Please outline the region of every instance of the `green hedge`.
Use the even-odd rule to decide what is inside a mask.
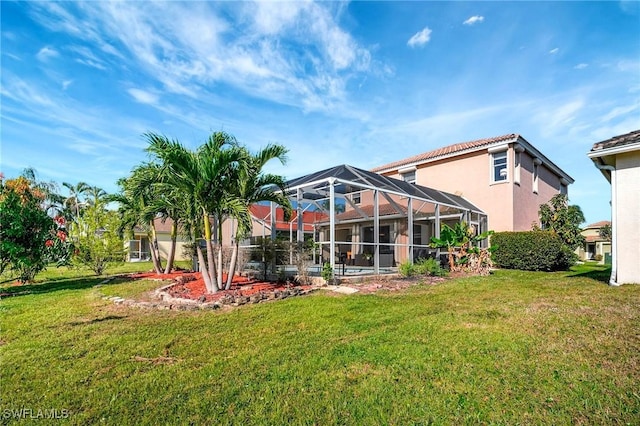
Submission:
[[[574,254],[562,241],[557,235],[547,231],[530,231],[526,232],[502,232],[493,234],[491,238],[491,244],[497,246],[492,255],[492,260],[495,265],[502,268],[537,271],[546,271],[567,270],[575,261]]]

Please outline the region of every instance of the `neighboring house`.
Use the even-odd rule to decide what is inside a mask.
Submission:
[[[585,243],[583,247],[579,247],[576,252],[581,260],[597,260],[601,263],[605,263],[605,259],[611,254],[611,241],[600,236],[599,229],[606,225],[611,225],[611,221],[601,221],[589,225],[583,229],[581,233],[585,238]]]
[[[611,286],[627,283],[640,283],[640,129],[594,144],[588,155],[611,185],[612,237],[612,272],[610,282]]]
[[[516,134],[501,136],[455,144],[386,164],[372,169],[376,173],[462,196],[484,211],[488,216],[488,228],[495,231],[523,231],[532,229],[532,223],[538,223],[538,212],[540,205],[546,203],[555,195],[559,193],[568,194],[568,186],[575,181],[570,176],[521,136]]]
[[[271,220],[272,214],[270,206],[254,204],[250,208],[253,225],[252,234],[240,243],[246,245],[254,243],[258,237],[271,237],[273,228],[275,231],[275,236],[283,239],[295,241],[295,233],[297,233],[297,213],[294,209],[290,221],[284,221],[284,212],[281,207],[274,208],[275,220]],[[133,239],[128,242],[128,261],[135,261],[150,260],[150,244],[146,232],[138,227],[134,230]],[[166,260],[170,249],[171,241],[170,234],[173,221],[169,219],[164,220],[155,218],[156,236],[161,257]],[[303,223],[303,233],[312,236],[315,230],[314,223],[327,218],[324,213],[312,211],[306,211],[302,213]],[[234,241],[237,223],[234,219],[227,219],[222,226],[224,246],[230,246]],[[189,243],[179,232],[176,243],[176,260],[190,260],[189,252],[185,250],[185,245]]]
[[[275,207],[272,212],[271,207],[267,205],[254,204],[250,208],[253,223],[253,227],[251,235],[240,242],[245,246],[254,243],[258,237],[271,237],[273,231],[273,235],[278,238],[295,242],[298,228],[298,212],[294,209],[288,222],[284,220],[284,210],[280,207]],[[319,211],[304,211],[302,214],[302,226],[303,234],[313,238],[315,230],[315,223],[326,219],[327,215]],[[231,243],[235,237],[237,222],[232,219],[228,219],[223,225],[223,241],[225,245]]]

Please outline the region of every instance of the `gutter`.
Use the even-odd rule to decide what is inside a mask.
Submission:
[[[617,281],[617,219],[616,215],[617,211],[616,192],[616,170],[614,166],[603,164],[599,162],[595,162],[594,158],[594,165],[601,171],[605,170],[610,172],[611,178],[611,195],[612,221],[611,219],[612,235],[611,247],[612,253],[612,266],[611,275],[609,283],[612,286],[617,286],[621,285]]]

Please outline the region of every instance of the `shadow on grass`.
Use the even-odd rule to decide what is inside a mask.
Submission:
[[[119,320],[127,318],[127,316],[111,315],[110,315],[100,318],[96,318],[91,320],[85,321],[76,321],[69,323],[69,325],[76,326],[82,325],[86,325],[98,323],[106,321],[117,320]]]
[[[578,277],[588,278],[602,282],[608,284],[610,279],[611,273],[611,266],[609,265],[593,264],[587,263],[585,264],[573,266],[566,276],[571,278]]]
[[[78,290],[90,288],[104,281],[110,277],[102,276],[95,276],[93,277],[81,277],[62,279],[52,279],[41,283],[37,283],[18,285],[14,285],[7,287],[0,288],[0,298],[38,294],[42,294],[66,290]],[[121,283],[129,280],[125,278],[116,278],[102,285],[107,285]]]

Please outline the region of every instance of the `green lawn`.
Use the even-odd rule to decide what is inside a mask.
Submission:
[[[489,277],[452,280],[434,286],[420,285],[406,291],[349,296],[326,292],[219,312],[150,310],[118,306],[104,300],[93,286],[103,278],[44,276],[42,283],[20,287],[3,287],[2,292],[24,292],[1,300],[0,374],[2,422],[9,422],[7,413],[25,408],[32,417],[40,410],[66,410],[70,424],[264,424],[281,425],[546,424],[639,424],[640,420],[640,286],[610,287],[604,284],[608,271],[595,265],[583,265],[570,273],[541,273],[498,271]],[[105,294],[135,297],[159,286],[159,282],[115,280],[99,289]]]

